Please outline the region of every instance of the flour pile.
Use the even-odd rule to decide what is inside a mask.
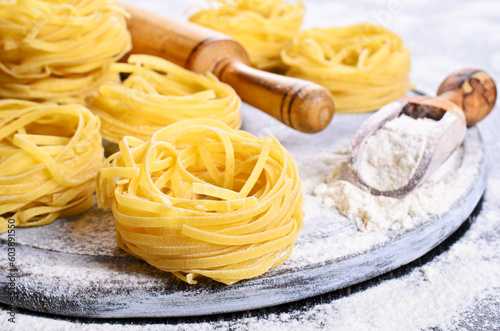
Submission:
[[[397,189],[407,184],[409,179],[412,177],[421,159],[425,149],[428,135],[436,126],[437,121],[427,118],[415,119],[406,115],[402,115],[388,122],[372,136],[368,138],[361,159],[360,175],[367,185],[380,191],[388,191]]]
[[[323,174],[321,178],[314,178],[310,179],[314,184],[313,194],[323,198],[323,207],[328,208],[335,208],[343,215],[354,221],[360,231],[372,231],[380,229],[388,229],[393,230],[411,228],[430,215],[438,216],[450,209],[451,205],[465,193],[477,171],[476,167],[467,166],[477,161],[464,154],[465,147],[461,146],[449,158],[430,178],[419,187],[415,189],[403,198],[399,199],[389,197],[372,195],[366,190],[357,186],[347,170],[348,152],[345,148],[336,147],[337,154],[330,174]],[[332,160],[332,158],[323,153],[326,160]],[[475,148],[473,145],[467,148]]]

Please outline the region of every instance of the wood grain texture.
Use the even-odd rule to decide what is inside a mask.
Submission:
[[[377,232],[363,234],[367,240],[373,236],[380,236],[371,246],[358,248],[348,254],[337,255],[336,251],[326,249],[312,262],[307,258],[310,247],[321,247],[329,243],[341,241],[346,245],[359,234],[351,221],[333,212],[321,213],[306,209],[305,223],[290,260],[282,266],[272,269],[262,276],[228,286],[204,279],[196,286],[185,284],[169,274],[161,272],[144,262],[128,256],[116,248],[112,215],[109,211],[95,209],[76,217],[57,221],[45,227],[17,230],[17,242],[18,277],[16,285],[18,306],[31,310],[61,315],[103,318],[197,316],[233,312],[272,306],[311,297],[355,284],[395,269],[422,256],[454,232],[471,213],[484,191],[486,173],[481,141],[477,128],[468,129],[463,159],[474,160],[478,171],[475,180],[462,197],[456,201],[451,210],[441,217],[433,217],[413,229],[386,232],[387,236]],[[301,134],[285,128],[274,128],[293,156],[299,153],[316,153],[332,143],[325,138],[353,137],[357,128],[367,116],[343,116],[339,124],[341,129],[328,131],[314,136]],[[9,303],[7,290],[8,282],[6,264],[0,265],[0,302]],[[255,134],[266,128],[259,118],[254,121],[247,120],[245,129]],[[6,233],[0,236],[0,249],[6,250]],[[307,171],[303,168],[298,169],[306,176]]]
[[[130,5],[121,4],[132,15],[128,22],[128,28],[131,34],[133,47],[131,53],[155,55],[166,59],[195,72],[204,74],[208,71],[214,72],[221,80],[234,88],[243,101],[263,111],[296,130],[307,133],[319,132],[327,127],[333,116],[335,108],[333,98],[328,90],[319,85],[302,80],[262,71],[248,67],[249,61],[247,53],[241,45],[226,35],[197,25],[193,23],[180,21],[158,15]]]
[[[473,68],[466,68],[449,75],[438,88],[437,94],[450,100],[460,107],[464,112],[468,126],[472,126],[488,115],[495,106],[497,95],[496,85],[492,77],[485,72],[481,70]]]
[[[316,84],[295,78],[277,75],[252,68],[232,59],[227,59],[220,62],[215,68],[214,73],[222,81],[232,86],[240,97],[249,104],[259,109],[267,109],[266,113],[290,127],[305,133],[316,133],[327,127],[334,114],[334,104],[330,92]]]
[[[242,46],[231,38],[223,34],[195,24],[161,16],[128,4],[120,5],[132,15],[127,21],[127,26],[131,34],[132,42],[131,54],[149,54],[159,56],[187,69],[200,73],[211,71],[220,60],[227,57],[235,58],[244,63],[249,64],[248,55]]]

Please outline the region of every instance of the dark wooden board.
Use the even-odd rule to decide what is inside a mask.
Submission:
[[[259,277],[228,286],[204,279],[196,285],[186,285],[171,275],[159,271],[143,262],[128,256],[117,248],[114,239],[115,229],[110,211],[93,208],[82,215],[56,221],[45,227],[16,229],[17,306],[27,309],[61,315],[91,317],[162,317],[206,315],[262,308],[314,296],[358,283],[395,269],[420,257],[447,238],[467,219],[482,195],[485,187],[486,172],[480,136],[476,127],[468,131],[463,153],[464,159],[471,160],[478,171],[465,192],[442,217],[431,217],[412,229],[392,231],[358,232],[355,225],[348,219],[327,209],[320,212],[306,209],[305,224],[289,261]],[[244,129],[258,135],[273,134],[288,148],[292,156],[318,153],[342,139],[350,139],[367,115],[337,115],[329,129],[315,135],[301,134],[287,128],[266,116],[244,108]],[[9,303],[8,291],[7,234],[2,234],[0,240],[0,282],[0,302]],[[324,247],[317,256],[312,256],[309,251]],[[303,175],[307,178],[307,169],[298,169]],[[338,251],[334,247],[344,247]]]

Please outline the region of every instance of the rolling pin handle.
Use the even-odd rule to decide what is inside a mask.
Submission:
[[[289,77],[274,74],[252,68],[231,57],[218,61],[212,72],[222,81],[232,86],[243,101],[259,109],[292,128],[305,133],[316,133],[326,128],[332,119],[335,110],[333,98],[328,90],[314,83]]]

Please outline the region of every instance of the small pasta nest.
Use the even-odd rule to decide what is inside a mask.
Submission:
[[[127,30],[125,17],[129,14],[115,4],[115,0],[102,0],[92,1],[76,0],[72,1],[38,0],[26,1],[15,0],[1,2],[0,7],[2,26],[0,30],[0,97],[23,99],[36,101],[51,100],[66,103],[76,102],[83,103],[84,96],[98,87],[105,79],[109,79],[109,65],[123,56],[131,47],[130,35]]]
[[[103,150],[101,142],[99,119],[83,106],[77,104],[61,106],[9,99],[0,100],[0,232],[6,232],[8,219],[14,219],[16,226],[23,227],[43,225],[50,223],[57,218],[76,215],[90,208],[94,202],[95,180],[103,160]]]
[[[168,125],[182,120],[200,118],[210,118],[219,120],[236,129],[241,126],[240,99],[230,86],[219,81],[212,73],[208,73],[204,76],[194,73],[161,58],[147,55],[131,55],[126,63],[115,63],[110,67],[113,72],[129,75],[122,83],[107,82],[100,87],[97,94],[91,97],[88,103],[93,112],[101,117],[102,125],[102,134],[105,139],[117,143],[125,136],[132,136],[144,140],[150,139],[155,132]]]
[[[257,138],[249,133],[234,130],[219,121],[206,119],[181,121],[155,133],[150,141],[145,142],[131,137],[124,138],[119,144],[120,150],[106,160],[98,178],[98,201],[101,207],[111,205],[117,228],[117,243],[122,249],[160,269],[166,271],[191,284],[196,283],[195,278],[201,275],[228,284],[260,275],[272,267],[282,264],[289,258],[303,222],[302,201],[302,188],[295,164],[288,153],[275,138]]]
[[[335,99],[336,109],[341,112],[361,112],[375,110],[385,104],[405,95],[410,87],[410,81],[408,76],[410,68],[410,51],[404,46],[401,38],[393,32],[374,24],[359,24],[340,28],[315,28],[303,31],[293,40],[293,45],[282,51],[282,61],[289,66],[288,75],[316,82],[330,90]]]
[[[203,9],[189,17],[190,21],[224,33],[232,37],[242,44],[249,54],[252,65],[259,69],[270,69],[283,67],[280,55],[281,50],[289,43],[298,32],[303,20],[305,9],[301,1],[291,4],[283,0],[213,0],[214,8]]]

